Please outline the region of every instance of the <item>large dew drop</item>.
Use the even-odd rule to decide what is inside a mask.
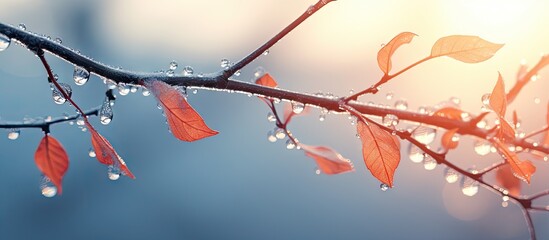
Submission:
[[[436,134],[436,129],[424,126],[419,126],[419,127],[415,129],[412,133],[412,137],[421,143],[427,145],[431,143],[435,140]]]
[[[9,129],[8,132],[8,139],[13,140],[17,140],[20,135],[20,129],[15,128],[13,129]]]
[[[286,148],[290,150],[295,148],[296,146],[296,145],[293,140],[289,139],[286,141]]]
[[[305,108],[305,104],[298,102],[292,102],[292,110],[295,114],[299,114],[303,112]]]
[[[410,160],[415,163],[420,163],[424,160],[425,156],[425,153],[418,147],[412,144],[410,144],[409,147],[408,152]]]
[[[269,131],[267,135],[267,140],[268,138],[269,142],[276,142],[277,140],[278,139],[273,131]]]
[[[484,140],[475,140],[474,145],[474,149],[477,154],[481,156],[484,156],[491,152],[491,145],[488,141]]]
[[[73,78],[75,82],[75,84],[80,86],[86,84],[90,76],[90,72],[85,69],[81,67],[77,66],[76,66],[73,73]]]
[[[124,83],[119,83],[118,86],[118,91],[121,96],[124,96],[129,94],[130,92],[130,87]]]
[[[2,34],[0,34],[0,51],[2,51],[6,50],[9,46],[11,42],[10,38],[9,38],[6,36]]]
[[[423,162],[425,170],[429,170],[427,171],[434,170],[436,168],[437,164],[436,160],[429,155],[425,155],[425,158]]]
[[[472,179],[467,177],[463,177],[460,183],[460,186],[463,194],[467,196],[473,196],[477,194],[479,190],[479,183]]]
[[[56,187],[51,181],[48,177],[44,176],[43,177],[40,183],[41,194],[45,197],[46,197],[50,198],[55,196],[57,193],[57,189]]]
[[[61,92],[57,90],[58,89],[54,86],[52,86],[52,97],[55,103],[58,104],[64,104],[67,100]],[[59,83],[60,86],[63,91],[70,97],[72,96],[72,91],[71,86],[65,83]]]
[[[113,181],[119,180],[121,173],[119,168],[112,165],[111,164],[108,168],[108,170],[107,174],[109,179]]]
[[[384,116],[382,120],[382,124],[387,127],[393,127],[397,125],[398,125],[399,121],[398,117],[396,115],[390,114],[388,114]]]
[[[454,170],[450,168],[446,168],[444,172],[445,178],[445,180],[449,183],[454,183],[458,181],[459,180],[459,176],[457,172]]]
[[[190,66],[185,66],[183,69],[183,75],[186,76],[192,76],[194,73],[194,69]]]
[[[99,111],[99,115],[100,121],[103,125],[105,125],[109,124],[112,120],[113,116],[113,112],[112,107],[108,98],[106,98],[101,107]]]

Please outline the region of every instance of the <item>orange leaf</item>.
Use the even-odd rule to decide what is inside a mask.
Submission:
[[[112,165],[119,168],[122,174],[131,178],[135,180],[135,176],[131,172],[124,161],[117,153],[109,142],[92,127],[91,125],[87,124],[87,125],[92,136],[92,145],[96,154],[96,157],[100,163],[107,165]]]
[[[511,167],[514,176],[528,183],[530,183],[531,176],[536,172],[536,168],[529,160],[521,161],[519,160],[517,155],[515,152],[511,152],[507,147],[507,146],[497,139],[492,139],[492,143],[496,145],[497,150],[502,154]]]
[[[277,87],[278,84],[268,72],[261,77],[256,80],[255,83],[261,85],[273,88]]]
[[[492,57],[504,44],[495,44],[487,41],[477,36],[455,35],[444,37],[436,41],[431,51],[431,57],[447,56],[466,63],[476,63],[484,61]]]
[[[514,139],[515,137],[515,131],[513,127],[503,118],[500,118],[499,121],[500,123],[498,133],[498,138],[503,140],[504,139]]]
[[[314,159],[316,162],[320,170],[324,173],[330,175],[334,174],[338,174],[347,172],[355,170],[351,162],[335,151],[330,148],[322,146],[312,146],[300,144],[301,148],[305,151],[306,155]]]
[[[519,196],[521,191],[521,184],[519,179],[513,175],[513,171],[509,164],[505,164],[497,169],[496,174],[496,181],[504,188],[508,191],[510,195],[515,196]]]
[[[516,110],[514,110],[513,113],[513,125],[515,129],[518,128],[519,122],[518,116]]]
[[[357,130],[362,142],[362,147],[363,157],[367,167],[375,178],[391,187],[393,186],[393,178],[400,161],[400,153],[398,140],[394,136],[380,128],[380,127],[373,123],[369,123],[362,121],[358,121]]]
[[[63,147],[56,139],[46,134],[41,140],[37,149],[35,153],[35,162],[40,171],[47,177],[48,177],[57,188],[60,195],[62,192],[62,181],[63,177],[67,170],[69,165],[69,161],[68,156]]]
[[[498,79],[496,84],[490,96],[489,100],[489,104],[493,111],[497,114],[498,114],[502,119],[505,115],[507,104],[505,90],[505,88],[502,76],[498,72]]]
[[[209,128],[205,123],[201,116],[196,112],[186,100],[182,93],[175,88],[161,81],[151,80],[153,81],[145,81],[144,84],[155,96],[164,109],[168,124],[173,135],[180,140],[190,142],[198,140],[218,134],[218,132]]]
[[[394,53],[398,48],[404,44],[410,43],[416,34],[409,32],[403,32],[394,37],[393,39],[379,50],[377,57],[378,64],[381,69],[387,76],[392,67],[392,63],[391,58]]]
[[[445,117],[451,119],[458,120],[462,120],[462,114],[465,113],[465,112],[459,109],[451,107],[446,107],[438,110],[432,115],[436,116]]]
[[[459,128],[455,128],[445,132],[441,139],[441,144],[444,148],[448,150],[457,148],[459,141],[454,141],[454,135],[457,133],[458,129]]]

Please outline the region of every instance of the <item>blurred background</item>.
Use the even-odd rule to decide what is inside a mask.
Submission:
[[[103,127],[95,117],[91,121],[125,159],[137,179],[122,178],[114,182],[107,179],[107,168],[88,156],[89,135],[68,124],[54,125],[51,132],[65,147],[70,157],[70,168],[64,179],[64,195],[51,198],[42,197],[39,188],[40,174],[32,158],[42,134],[38,129],[22,130],[18,140],[0,139],[0,180],[5,186],[0,196],[0,239],[387,239],[527,239],[528,232],[520,209],[513,204],[503,208],[500,197],[483,188],[473,197],[463,196],[458,183],[446,184],[442,165],[431,171],[407,159],[407,143],[402,146],[402,160],[395,177],[395,187],[386,192],[379,190],[379,182],[368,173],[363,163],[360,143],[355,136],[355,128],[346,117],[330,115],[321,123],[317,109],[309,116],[296,118],[290,128],[303,143],[330,146],[354,162],[356,172],[336,176],[316,175],[314,162],[298,150],[286,150],[283,141],[267,142],[267,132],[274,127],[266,119],[267,109],[261,101],[244,95],[200,90],[188,99],[212,128],[222,132],[217,136],[193,143],[180,142],[169,133],[154,99],[137,93],[117,97],[112,123]],[[384,86],[378,95],[361,99],[392,106],[396,100],[406,99],[411,110],[434,105],[453,97],[461,98],[461,108],[474,113],[480,112],[482,94],[491,92],[500,71],[508,88],[512,87],[521,59],[531,66],[548,50],[549,18],[546,13],[549,1],[380,1],[342,0],[331,3],[246,68],[237,79],[249,81],[257,67],[262,66],[276,78],[282,88],[312,93],[320,91],[341,96],[374,84],[381,75],[375,58],[380,46],[400,32],[409,31],[420,35],[409,45],[403,46],[394,56],[393,69],[397,70],[429,54],[431,46],[438,38],[452,34],[475,35],[505,46],[489,61],[472,65],[446,58],[436,59],[416,67]],[[107,64],[137,71],[164,71],[173,59],[179,63],[178,71],[190,64],[198,74],[219,71],[221,58],[237,61],[267,40],[305,10],[315,0],[229,0],[85,1],[1,0],[0,21],[14,25],[24,23],[29,31],[61,38],[64,44]],[[54,105],[43,68],[36,56],[13,43],[6,51],[0,53],[0,115],[2,121],[17,121],[26,117],[55,116],[75,112],[69,105]],[[508,111],[517,110],[525,133],[546,125],[545,119],[549,71],[544,70],[538,81],[528,84]],[[76,86],[72,80],[73,66],[48,54],[48,59],[61,81],[71,84],[75,101],[85,108],[100,105],[106,86],[94,75],[84,87]],[[473,151],[473,140],[462,136],[459,148],[448,156],[461,167],[481,169],[500,159],[494,153],[481,158]],[[547,165],[537,161],[538,171],[531,186],[523,185],[523,194],[530,194],[547,188]],[[533,213],[539,240],[549,238],[549,214]],[[385,98],[387,94],[395,95],[390,101]]]

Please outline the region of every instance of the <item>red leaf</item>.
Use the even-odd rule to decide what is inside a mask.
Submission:
[[[513,127],[503,118],[500,118],[499,120],[500,124],[499,125],[498,138],[503,140],[504,139],[514,139],[515,137],[515,131]]]
[[[501,142],[497,139],[492,139],[492,143],[494,143],[497,149],[504,157],[511,167],[514,176],[528,183],[530,183],[531,176],[535,173],[536,167],[528,160],[520,161],[516,153],[509,150],[506,145]]]
[[[335,151],[330,148],[322,146],[312,146],[300,144],[301,148],[305,151],[306,155],[314,159],[316,162],[319,168],[323,173],[327,175],[338,174],[347,172],[355,170],[351,162]]]
[[[410,43],[414,37],[418,35],[410,32],[403,32],[394,37],[393,39],[379,50],[377,57],[378,64],[381,70],[387,75],[388,75],[392,67],[392,63],[391,58],[394,53],[398,48],[404,44]]]
[[[518,128],[519,122],[518,116],[516,110],[514,110],[513,113],[513,125],[516,130]]]
[[[454,128],[445,132],[441,139],[441,146],[448,150],[457,148],[459,141],[454,141],[453,139],[458,130],[458,128]]]
[[[400,161],[399,141],[391,134],[385,131],[375,124],[359,121],[357,125],[357,130],[362,142],[362,147],[363,157],[367,167],[375,178],[391,187],[393,186],[393,178]]]
[[[484,61],[492,57],[504,44],[495,44],[487,41],[477,36],[455,35],[444,37],[436,41],[431,51],[431,57],[447,56],[466,63],[476,63]]]
[[[511,166],[507,164],[498,168],[496,172],[496,181],[504,188],[508,191],[510,195],[515,196],[519,196],[521,191],[521,184],[519,179],[513,175],[513,172]]]
[[[97,160],[101,163],[107,165],[113,165],[119,168],[122,174],[131,178],[135,180],[135,177],[126,165],[124,161],[117,153],[109,142],[101,135],[87,122],[87,126],[92,137],[91,139],[94,150],[95,151]]]
[[[266,73],[255,81],[255,83],[260,85],[269,87],[273,88],[277,87],[278,84],[277,83],[269,73]]]
[[[144,84],[155,96],[164,109],[168,124],[173,135],[180,140],[190,142],[198,140],[218,134],[218,132],[209,128],[205,123],[201,116],[196,112],[186,100],[182,93],[175,88],[161,81],[151,80],[153,81],[145,81]]]
[[[504,83],[501,74],[499,74],[497,83],[496,84],[490,96],[489,100],[489,104],[493,111],[499,116],[503,118],[505,115],[507,104],[505,90]]]
[[[68,156],[63,147],[56,139],[46,134],[42,139],[35,153],[35,162],[39,170],[47,177],[48,177],[57,188],[60,195],[62,192],[62,181],[63,177],[67,170],[69,165],[69,161]]]
[[[465,113],[465,112],[459,109],[451,107],[446,107],[438,110],[432,115],[436,116],[445,117],[451,119],[458,120],[462,120],[462,114]]]

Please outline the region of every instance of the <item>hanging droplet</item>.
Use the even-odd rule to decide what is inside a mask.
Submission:
[[[269,112],[267,116],[267,120],[270,122],[276,122],[276,116],[271,112]]]
[[[142,95],[145,96],[150,96],[151,93],[147,88],[143,87],[142,90]]]
[[[89,148],[88,152],[88,156],[92,158],[95,158],[96,157],[96,153],[93,148]]]
[[[16,128],[13,128],[8,130],[8,139],[13,140],[17,140],[20,135],[20,129]]]
[[[410,143],[408,151],[408,155],[411,161],[415,163],[420,163],[424,160],[425,156],[425,153],[418,147]]]
[[[177,69],[178,65],[178,63],[174,60],[175,61],[171,61],[169,65],[169,69],[172,70],[172,71]]]
[[[397,100],[394,105],[395,109],[400,110],[407,110],[408,106],[408,105],[407,101],[403,100]]]
[[[392,100],[392,99],[394,95],[392,92],[386,94],[386,99],[388,100]]]
[[[382,124],[387,127],[393,127],[397,125],[398,125],[399,121],[398,117],[396,115],[390,114],[388,114],[384,116],[382,120]]]
[[[241,74],[241,70],[237,70],[234,74],[236,76],[240,76]]]
[[[115,181],[119,179],[121,174],[121,172],[119,168],[112,165],[111,164],[108,168],[108,172],[107,172],[109,180]]]
[[[275,133],[276,138],[280,139],[284,139],[286,136],[286,134],[284,130],[285,129],[277,128],[274,133]]]
[[[479,183],[472,179],[468,177],[463,177],[460,183],[460,186],[463,194],[467,196],[473,196],[477,194],[479,190]]]
[[[534,99],[534,103],[537,104],[538,104],[542,101],[541,100],[539,97],[535,97]]]
[[[316,168],[315,170],[315,174],[318,175],[320,175],[322,173],[320,169]]]
[[[199,89],[193,89],[192,92],[193,94],[197,94],[198,90]]]
[[[6,36],[2,34],[0,34],[0,51],[2,51],[6,50],[9,46],[11,42],[11,39]]]
[[[99,116],[101,124],[105,125],[109,124],[112,120],[113,116],[113,111],[110,102],[111,101],[107,98],[106,97],[99,111]]]
[[[324,122],[326,118],[326,114],[320,114],[319,117],[319,121],[323,122],[323,120]]]
[[[425,170],[429,170],[427,171],[434,170],[436,168],[437,164],[436,160],[429,155],[425,155],[425,158],[423,162]]]
[[[270,50],[268,49],[262,53],[264,54],[262,55],[267,56],[270,52]]]
[[[436,129],[424,126],[418,126],[412,133],[412,137],[415,139],[419,142],[426,145],[431,143],[435,140],[436,134]]]
[[[474,143],[474,149],[477,154],[481,156],[484,156],[491,152],[491,145],[488,141],[484,140],[477,139]]]
[[[132,85],[131,87],[130,85],[130,92],[132,93],[136,93],[138,91],[138,87]]]
[[[66,100],[63,94],[59,91],[57,89],[53,84],[50,84],[52,89],[52,97],[55,103],[58,104],[62,104],[66,102]],[[72,91],[71,86],[65,83],[58,83],[62,90],[70,97],[72,96]]]
[[[269,142],[275,142],[277,141],[277,137],[276,137],[274,132],[273,131],[269,131],[267,135]]]
[[[305,108],[305,105],[303,103],[297,102],[292,102],[292,110],[295,114],[299,114],[302,113]]]
[[[263,67],[257,67],[254,72],[254,79],[252,80],[256,81],[254,80],[264,75],[265,73],[265,71]]]
[[[79,126],[84,126],[85,124],[85,120],[83,116],[78,116],[76,120],[76,124]]]
[[[121,96],[124,96],[129,94],[130,90],[130,88],[124,83],[119,83],[118,86],[118,91]]]
[[[484,106],[489,108],[490,100],[490,98],[491,94],[489,93],[485,94],[484,94],[481,99],[482,101],[482,103]]]
[[[387,184],[383,183],[381,184],[380,185],[380,190],[384,192],[388,190],[389,188],[389,186]]]
[[[86,84],[90,76],[90,73],[84,68],[77,66],[74,68],[73,77],[75,84],[80,86]]]
[[[57,189],[56,187],[47,176],[43,176],[40,182],[40,185],[41,193],[44,197],[48,197],[49,198],[54,197],[57,193]]]
[[[221,60],[220,64],[221,68],[228,69],[230,65],[230,61],[227,59],[221,59]]]
[[[183,75],[186,76],[192,76],[194,73],[194,69],[190,66],[185,66],[183,69]]]
[[[454,170],[450,168],[446,168],[444,172],[445,180],[449,183],[454,183],[458,181],[459,180],[459,176],[457,172]]]
[[[286,141],[286,148],[292,150],[290,149],[294,149],[296,146],[296,145],[293,140],[289,139]]]
[[[18,26],[20,30],[26,31],[25,30],[27,29],[25,24],[24,23],[20,23]]]

